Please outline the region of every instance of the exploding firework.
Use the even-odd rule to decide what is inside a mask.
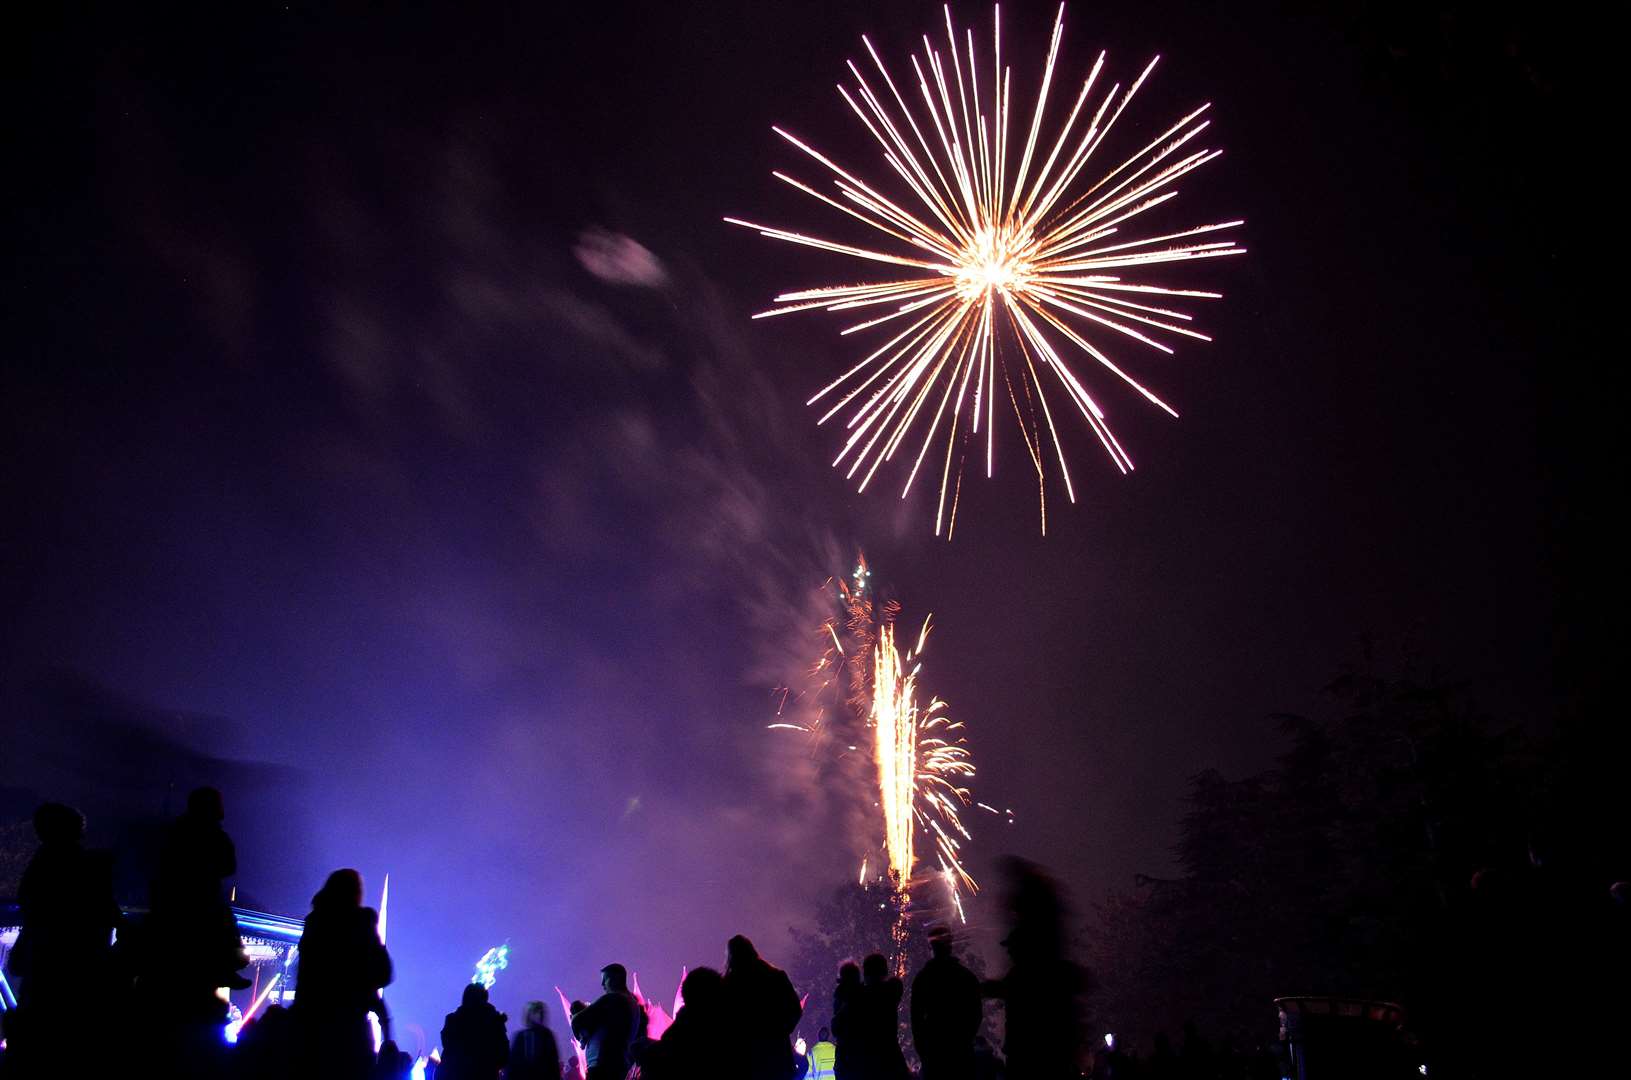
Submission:
[[[981,61],[971,29],[960,42],[947,8],[945,53],[926,37],[910,63],[921,101],[910,105],[869,39],[862,39],[880,84],[849,63],[855,86],[838,88],[912,196],[896,200],[785,129],[772,130],[830,173],[838,198],[781,171],[773,176],[879,233],[868,247],[727,217],[768,237],[897,268],[898,277],[784,292],[756,319],[809,310],[864,313],[843,334],[883,327],[888,339],[808,401],[830,402],[819,423],[845,412],[849,433],[834,461],[864,492],[880,466],[911,439],[917,447],[900,493],[904,499],[937,441],[943,438],[935,531],[952,535],[967,446],[983,437],[986,475],[993,474],[998,393],[1012,408],[1038,481],[1042,529],[1046,532],[1046,461],[1054,457],[1069,500],[1076,496],[1050,397],[1060,393],[1079,412],[1122,474],[1134,464],[1110,430],[1106,413],[1066,359],[1084,355],[1166,413],[1178,413],[1114,360],[1104,332],[1170,354],[1174,336],[1209,341],[1172,302],[1221,298],[1219,293],[1174,287],[1145,277],[1147,267],[1239,254],[1245,249],[1216,235],[1243,223],[1237,220],[1144,234],[1142,215],[1176,196],[1175,182],[1222,152],[1191,145],[1209,125],[1206,104],[1189,113],[1129,157],[1103,171],[1097,167],[1108,136],[1156,65],[1153,59],[1125,90],[1119,82],[1100,89],[1106,54],[1100,53],[1057,132],[1043,136],[1064,26],[1060,5],[1032,116],[1021,140],[1011,138],[1012,70],[1002,63],[1000,9],[993,9],[992,60]]]
[[[926,619],[913,645],[903,652],[897,644],[898,602],[875,602],[870,585],[871,572],[863,556],[849,582],[837,584],[841,610],[822,625],[823,654],[813,667],[813,717],[807,724],[775,723],[772,728],[792,728],[855,750],[858,740],[869,741],[875,774],[887,879],[902,893],[908,892],[919,865],[918,840],[928,838],[954,910],[962,917],[961,890],[979,887],[962,863],[961,844],[971,836],[962,819],[962,810],[973,803],[965,783],[976,772],[961,733],[963,724],[950,720],[945,702],[936,697],[921,700],[919,681],[931,621]],[[859,881],[866,883],[868,862],[863,858]]]

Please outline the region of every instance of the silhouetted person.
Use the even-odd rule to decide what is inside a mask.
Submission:
[[[572,1018],[571,1028],[574,1038],[583,1046],[588,1080],[623,1080],[629,1070],[631,1050],[635,1039],[640,1032],[643,1009],[627,987],[626,969],[620,964],[612,963],[601,969],[603,994]]]
[[[1061,1080],[1078,1077],[1081,1046],[1080,997],[1085,988],[1085,975],[1066,955],[1063,905],[1055,885],[1037,867],[1017,858],[1008,860],[1010,932],[1002,943],[1010,958],[1011,966],[1005,977],[984,984],[984,995],[1001,999],[1005,1007],[1005,1055],[1008,1075],[1026,1080]]]
[[[922,1064],[922,1080],[971,1080],[974,1068],[974,1041],[983,1018],[979,980],[952,952],[952,934],[944,927],[935,927],[929,934],[931,957],[913,980],[910,1011],[913,1042]]]
[[[240,1080],[285,1080],[289,1077],[302,1074],[300,1041],[297,1023],[291,1012],[280,1005],[267,1005],[242,1028],[234,1056],[236,1075]]]
[[[505,1080],[558,1080],[561,1073],[561,1060],[557,1041],[547,1022],[547,1008],[543,1001],[528,1001],[523,1012],[523,1027],[514,1035],[510,1048],[508,1064],[505,1069]]]
[[[189,793],[185,812],[171,825],[162,848],[150,895],[153,953],[150,959],[161,981],[189,997],[200,989],[212,995],[215,988],[245,989],[251,983],[237,972],[247,963],[233,914],[223,892],[223,880],[234,875],[237,869],[234,843],[222,827],[225,812],[220,791],[203,786]]]
[[[293,1011],[301,1025],[310,1075],[346,1078],[366,1076],[374,1059],[372,1033],[367,1017],[371,1011],[384,1016],[379,991],[393,980],[391,960],[378,935],[378,913],[362,904],[364,888],[360,874],[352,868],[333,871],[313,900],[298,947],[300,963]]]
[[[863,1080],[863,1058],[860,1035],[865,1023],[861,1018],[861,974],[859,965],[848,960],[839,967],[833,996],[832,1015],[832,1033],[836,1049],[834,1071],[837,1080]]]
[[[855,1024],[855,1037],[859,1044],[859,1054],[856,1058],[861,1080],[906,1080],[909,1074],[899,1042],[899,1010],[903,994],[902,980],[891,976],[887,959],[881,953],[866,956],[862,964],[862,978]]]
[[[688,972],[681,986],[682,1005],[674,1019],[659,1041],[645,1041],[638,1046],[636,1058],[642,1080],[688,1080],[713,1076],[713,1067],[730,1035],[726,1011],[723,977],[713,968],[701,967]]]
[[[34,814],[34,829],[41,844],[23,873],[18,892],[22,926],[15,946],[8,956],[8,968],[17,979],[20,1010],[9,1021],[7,1032],[17,1073],[57,1074],[68,1059],[96,1067],[102,1060],[81,1036],[87,994],[108,995],[114,975],[110,942],[112,932],[123,920],[113,895],[111,862],[103,853],[87,851],[82,845],[85,823],[78,811],[62,804],[45,803]]]
[[[408,1080],[411,1075],[413,1060],[412,1055],[402,1051],[394,1040],[386,1039],[381,1044],[376,1061],[369,1075],[369,1080]]]
[[[794,1054],[789,1040],[803,1012],[801,1001],[786,973],[763,960],[747,937],[738,935],[728,941],[724,985],[726,1004],[732,1030],[730,1045],[726,1049],[725,1075],[743,1080],[787,1080],[793,1073]]]
[[[459,1009],[447,1015],[441,1034],[442,1056],[437,1075],[440,1080],[495,1080],[508,1059],[509,1046],[504,1017],[490,1004],[488,990],[477,982],[465,985]]]

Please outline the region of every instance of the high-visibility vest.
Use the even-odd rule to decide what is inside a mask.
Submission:
[[[833,1042],[824,1041],[813,1044],[807,1055],[810,1067],[806,1080],[833,1080],[836,1055],[836,1046]]]

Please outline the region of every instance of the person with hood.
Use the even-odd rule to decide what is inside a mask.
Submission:
[[[298,947],[299,964],[293,1012],[299,1022],[312,1075],[343,1078],[366,1076],[374,1061],[373,1037],[367,1014],[384,1015],[379,991],[393,980],[392,960],[378,935],[378,912],[363,905],[364,885],[359,871],[347,868],[333,871],[315,896]]]
[[[547,1007],[543,1001],[527,1001],[523,1015],[523,1027],[515,1034],[510,1047],[508,1063],[505,1069],[505,1080],[558,1080],[561,1073],[561,1060],[557,1041],[547,1022]]]
[[[971,1080],[974,1070],[974,1041],[983,1018],[979,979],[952,953],[952,934],[945,926],[936,926],[929,933],[931,957],[912,982],[910,1014],[913,1042],[922,1063],[922,1080]]]
[[[437,1073],[438,1080],[496,1080],[508,1059],[510,1046],[506,1031],[506,1018],[490,1003],[488,989],[479,983],[470,983],[464,987],[459,1008],[446,1016],[441,1035],[442,1056]]]
[[[740,1080],[786,1080],[793,1075],[795,1055],[789,1040],[803,1012],[802,1003],[786,973],[762,959],[749,939],[738,934],[727,943],[727,960],[723,981],[729,1030],[727,1053],[733,1060],[727,1074]]]
[[[627,987],[627,973],[622,964],[612,963],[601,969],[603,995],[574,1015],[571,1022],[572,1036],[583,1048],[588,1080],[624,1080],[630,1066],[630,1055],[635,1039],[643,1033],[644,1009]]]

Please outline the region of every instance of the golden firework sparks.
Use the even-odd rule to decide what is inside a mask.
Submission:
[[[874,750],[889,867],[893,878],[903,885],[912,878],[917,862],[915,838],[920,828],[931,839],[942,874],[950,888],[954,905],[960,910],[959,887],[977,887],[960,860],[961,841],[970,837],[961,820],[961,811],[971,800],[964,782],[976,772],[959,732],[962,725],[949,719],[945,702],[936,697],[921,704],[918,699],[918,678],[931,621],[926,619],[915,645],[903,654],[897,646],[895,624],[880,627],[873,658],[873,692],[869,720],[874,732]]]
[[[1143,278],[1145,267],[1241,254],[1245,249],[1217,234],[1243,224],[1234,220],[1128,238],[1129,224],[1177,195],[1176,181],[1222,153],[1193,144],[1209,124],[1203,104],[1108,171],[1096,171],[1106,139],[1160,59],[1152,59],[1132,83],[1100,89],[1106,56],[1101,51],[1051,141],[1042,136],[1064,28],[1060,5],[1032,116],[1017,150],[1011,138],[1012,69],[1002,63],[1000,8],[993,8],[992,61],[982,63],[971,29],[960,40],[947,7],[944,53],[926,36],[910,62],[920,101],[910,104],[869,39],[862,37],[876,77],[849,61],[853,85],[838,88],[912,198],[893,198],[780,126],[772,130],[828,172],[837,197],[779,170],[773,176],[883,235],[884,243],[859,245],[726,217],[772,238],[899,269],[900,277],[783,292],[759,318],[810,310],[863,313],[843,335],[886,326],[889,339],[811,398],[809,405],[833,398],[819,423],[846,412],[847,436],[834,462],[864,491],[877,472],[911,438],[918,440],[900,495],[905,498],[938,439],[943,439],[935,532],[953,533],[963,460],[958,448],[983,435],[987,477],[994,471],[998,382],[1016,417],[1038,482],[1044,533],[1046,458],[1054,457],[1070,501],[1076,496],[1049,394],[1063,392],[1123,474],[1134,464],[1109,427],[1106,413],[1065,358],[1082,353],[1172,417],[1178,413],[1112,358],[1105,331],[1170,355],[1172,336],[1210,341],[1174,301],[1220,298],[1220,293],[1173,287]]]
[[[966,783],[976,771],[962,735],[963,725],[950,719],[946,703],[937,697],[920,701],[922,660],[932,622],[926,618],[914,644],[902,652],[896,637],[900,606],[895,600],[875,601],[870,583],[871,572],[863,555],[848,580],[832,580],[840,610],[821,624],[822,655],[807,672],[809,690],[799,692],[807,722],[770,722],[769,729],[801,731],[815,744],[832,743],[853,752],[862,735],[870,742],[882,828],[884,859],[878,874],[906,895],[917,873],[919,845],[926,842],[933,848],[934,874],[947,884],[952,907],[963,917],[961,890],[977,891],[978,885],[962,864],[961,844],[971,836],[960,815],[973,803]],[[863,858],[857,883],[869,881],[869,859]],[[780,715],[793,695],[789,688],[783,691]]]

